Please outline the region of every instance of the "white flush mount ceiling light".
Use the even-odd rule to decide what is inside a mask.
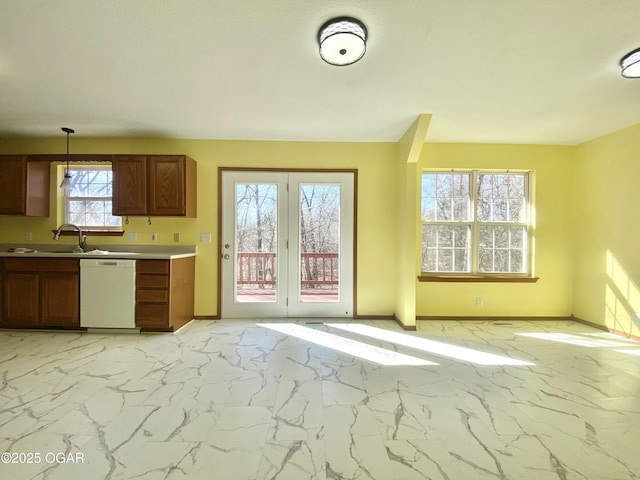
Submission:
[[[640,78],[640,48],[639,48],[625,55],[620,61],[620,65],[622,69],[622,76],[628,78]]]
[[[320,47],[320,55],[323,60],[331,65],[342,66],[353,64],[359,60],[364,56],[366,50],[367,30],[364,24],[355,18],[349,17],[339,17],[330,20],[323,24],[318,33],[318,40]]]

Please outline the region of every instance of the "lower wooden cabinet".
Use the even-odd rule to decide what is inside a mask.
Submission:
[[[40,316],[44,325],[68,327],[79,327],[79,274],[68,272],[63,273],[55,272],[45,272],[40,275],[39,283],[40,295]]]
[[[4,326],[23,327],[38,327],[40,322],[39,313],[39,275],[36,273],[22,272],[6,272],[3,276],[3,309],[2,322]]]
[[[194,307],[195,257],[187,257],[169,260],[138,260],[136,264],[136,326],[145,331],[175,331],[193,319]]]
[[[0,327],[13,328],[79,328],[80,276],[79,260],[72,258],[0,258]],[[174,332],[194,318],[195,256],[169,260],[136,260],[136,303],[135,310],[136,326],[145,331],[155,331]]]
[[[1,263],[2,279],[1,286],[2,294],[0,323],[3,327],[22,328],[79,328],[79,261],[75,259],[29,259],[21,258],[19,259],[4,259]]]

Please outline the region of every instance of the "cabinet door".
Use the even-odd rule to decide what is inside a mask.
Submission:
[[[50,173],[51,167],[49,162],[41,161],[27,161],[26,168],[26,194],[24,215],[29,216],[49,217],[50,183]]]
[[[26,184],[27,182],[26,157],[22,156],[3,156],[0,160],[0,214],[17,215],[26,213]]]
[[[34,162],[29,162],[26,156],[10,155],[2,155],[0,159],[0,215],[49,216],[50,168],[49,162],[42,161]]]
[[[136,155],[131,156],[123,155],[114,155],[112,159],[113,183],[113,196],[112,211],[113,215],[125,216],[128,215],[148,215],[147,200],[148,195],[147,172],[147,157]]]
[[[52,273],[48,272],[40,274],[40,282],[39,286],[41,294],[40,314],[41,326],[48,326],[79,327],[79,275],[72,273]]]
[[[10,272],[5,274],[3,281],[3,324],[7,326],[24,327],[33,327],[39,325],[39,285],[37,273],[14,273]]]
[[[181,156],[151,156],[149,159],[149,214],[157,216],[182,216],[186,215],[185,191],[185,157]]]

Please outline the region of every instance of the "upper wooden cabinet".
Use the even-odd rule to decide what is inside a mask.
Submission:
[[[148,180],[147,167],[147,156],[113,155],[112,160],[113,184],[113,196],[112,211],[114,215],[148,215],[148,193],[147,184]]]
[[[50,162],[30,161],[26,155],[0,155],[0,214],[7,215],[42,216],[49,217],[50,175]]]
[[[114,155],[112,159],[113,181],[113,214],[121,216],[173,216],[196,217],[196,187],[197,179],[196,162],[189,157],[182,155]]]

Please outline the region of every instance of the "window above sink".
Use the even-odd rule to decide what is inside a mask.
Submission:
[[[64,223],[74,224],[80,226],[84,233],[91,235],[93,231],[107,232],[112,231],[122,232],[122,217],[112,215],[112,187],[113,177],[110,165],[92,166],[77,165],[69,168],[71,178],[69,187],[64,189],[62,206]]]

